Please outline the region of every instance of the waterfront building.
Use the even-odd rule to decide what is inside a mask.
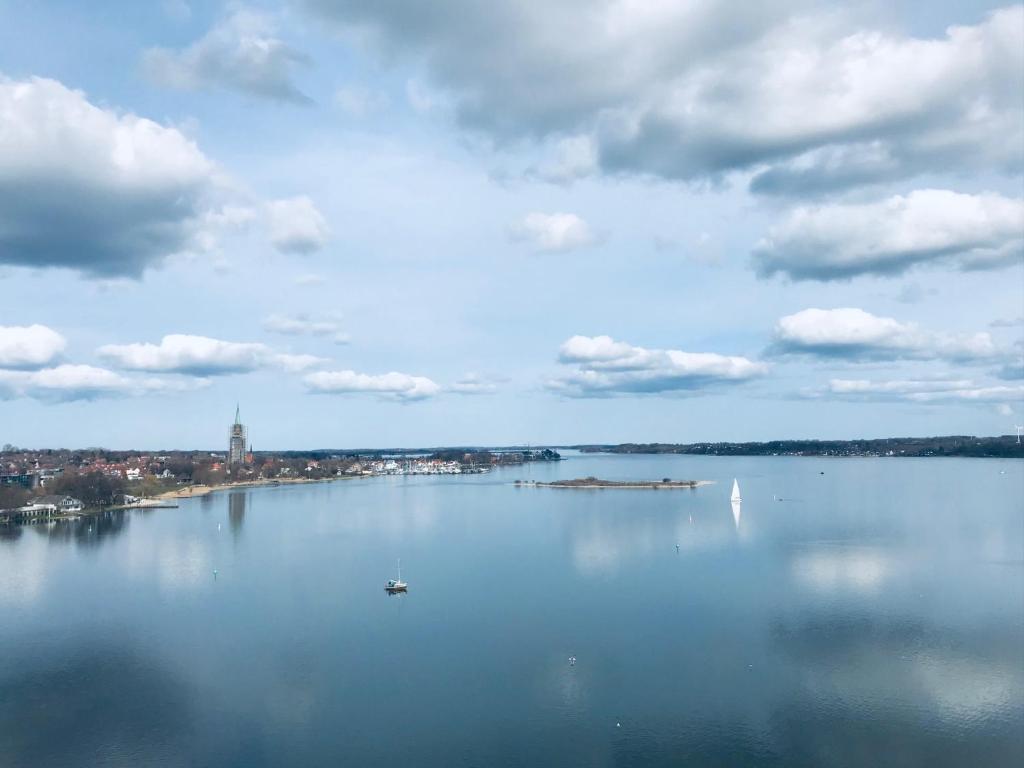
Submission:
[[[247,432],[245,427],[240,421],[240,413],[239,408],[236,404],[236,416],[230,430],[228,457],[228,467],[242,466],[245,462],[246,456]]]
[[[45,495],[37,498],[33,503],[36,505],[53,507],[58,513],[73,513],[82,511],[85,508],[83,502],[73,497],[65,495]]]

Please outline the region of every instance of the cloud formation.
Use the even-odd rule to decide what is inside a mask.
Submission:
[[[947,190],[925,189],[874,203],[836,203],[796,208],[755,247],[753,255],[757,272],[763,277],[781,273],[795,280],[839,280],[867,274],[890,276],[901,274],[917,265],[946,265],[963,270],[994,268],[1020,262],[1024,252],[1024,201],[990,193],[978,195],[960,194]]]
[[[278,353],[263,344],[230,342],[196,335],[171,334],[164,336],[159,344],[139,343],[120,345],[106,345],[99,348],[98,354],[124,370],[177,373],[198,376],[210,376],[243,373],[264,369],[281,369],[292,372],[301,371],[327,361],[311,355],[294,355]]]
[[[18,81],[0,77],[0,200],[0,263],[34,267],[68,267],[95,277],[136,277],[166,257],[194,247],[206,224],[204,218],[215,212],[216,167],[179,131],[137,116],[94,106],[81,92],[68,89],[57,81],[39,78]]]
[[[321,394],[372,394],[384,399],[403,401],[413,401],[426,399],[440,394],[442,388],[429,378],[394,372],[377,375],[362,374],[351,370],[341,371],[320,371],[305,375],[304,380],[309,392]]]
[[[560,348],[559,363],[577,367],[572,373],[549,380],[546,384],[548,389],[570,397],[597,397],[621,394],[662,394],[676,392],[696,392],[747,381],[765,375],[768,365],[737,356],[728,356],[712,353],[692,353],[675,350],[647,349],[616,341],[608,336],[585,337],[577,335],[570,338]]]
[[[828,310],[810,308],[782,318],[777,323],[769,352],[778,355],[803,355],[821,358],[880,361],[891,360],[942,360],[959,363],[991,362],[1005,356],[1006,352],[995,345],[989,333],[961,334],[936,333],[923,330],[913,323],[902,323],[892,318],[875,316],[859,308],[840,308]]]
[[[794,1],[748,7],[740,14],[730,2],[706,0],[691,3],[555,0],[543,3],[461,0],[407,6],[370,0],[304,0],[311,14],[371,41],[388,61],[403,55],[424,62],[430,82],[447,95],[461,124],[503,142],[522,139],[555,140],[581,136],[593,143],[597,165],[604,171],[689,180],[715,178],[735,170],[755,170],[755,192],[801,194],[912,176],[936,167],[1017,171],[1021,167],[1024,124],[1019,95],[1024,88],[1024,12],[1019,5],[994,12],[976,25],[949,27],[943,36],[927,39],[856,27],[853,17]],[[574,165],[557,166],[551,175],[565,179]]]
[[[0,399],[27,397],[49,402],[60,402],[140,395],[157,392],[165,393],[186,391],[207,386],[210,382],[205,379],[175,380],[163,378],[148,378],[126,377],[109,370],[87,365],[64,364],[54,367],[31,371],[12,371],[0,370]]]
[[[143,69],[148,76],[160,85],[181,90],[194,90],[218,87],[268,99],[304,104],[310,100],[292,83],[295,65],[307,63],[307,57],[278,38],[273,20],[268,14],[237,7],[233,12],[208,31],[206,35],[183,50],[177,51],[161,48],[151,48],[143,55]]]
[[[266,204],[266,208],[269,222],[271,241],[275,248],[281,252],[305,254],[318,250],[326,244],[329,234],[327,223],[310,198],[303,196],[272,201]]]
[[[275,313],[265,318],[263,325],[266,330],[275,333],[295,336],[299,335],[330,336],[336,344],[346,344],[350,342],[350,336],[341,330],[341,323],[336,319],[315,319],[304,313],[292,315]]]
[[[28,369],[41,368],[55,361],[65,350],[67,343],[65,337],[46,326],[34,324],[29,326],[0,326],[0,369]]]
[[[472,372],[466,374],[448,387],[448,390],[457,394],[470,395],[477,395],[494,394],[498,388],[498,384],[503,380],[485,376]]]
[[[533,212],[526,215],[523,220],[510,229],[510,234],[513,240],[529,242],[535,250],[549,252],[566,252],[593,244],[595,239],[586,222],[577,215],[569,213],[560,213],[546,214],[538,212]]]
[[[810,396],[828,396],[840,399],[863,401],[906,401],[922,403],[943,402],[958,402],[1005,403],[1024,399],[1024,386],[990,385],[980,385],[969,379],[961,380],[892,380],[876,381],[861,379],[831,379],[825,391],[813,392]]]

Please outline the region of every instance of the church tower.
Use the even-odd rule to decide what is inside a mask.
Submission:
[[[228,457],[228,467],[240,466],[245,462],[246,444],[246,428],[240,421],[240,410],[236,403],[236,416],[230,430]]]

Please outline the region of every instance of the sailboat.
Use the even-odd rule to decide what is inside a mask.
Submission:
[[[741,498],[737,480],[735,478],[730,499],[736,529],[738,530],[740,525],[741,509]]]
[[[400,559],[398,559],[398,579],[391,579],[387,581],[385,587],[386,591],[390,593],[403,592],[407,591],[407,584],[401,580]]]

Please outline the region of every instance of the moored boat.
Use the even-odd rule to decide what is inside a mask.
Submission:
[[[398,579],[389,579],[385,585],[385,590],[390,593],[403,592],[407,592],[407,583],[401,580],[400,559],[398,561]]]

